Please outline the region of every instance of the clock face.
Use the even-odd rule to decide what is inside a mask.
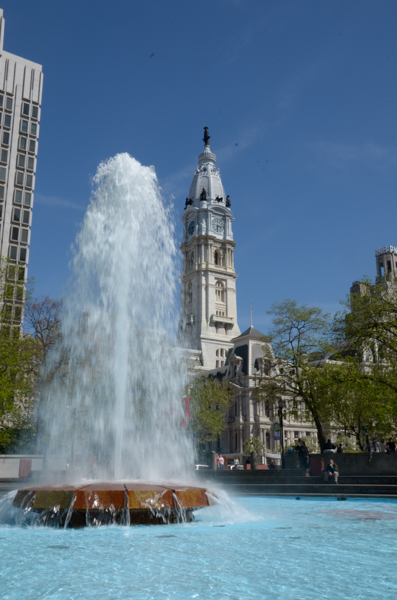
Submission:
[[[224,224],[222,220],[218,219],[214,219],[212,223],[212,227],[214,231],[218,232],[222,232],[224,229]]]
[[[194,232],[195,228],[195,222],[194,221],[190,222],[190,223],[188,227],[188,232],[191,236]]]

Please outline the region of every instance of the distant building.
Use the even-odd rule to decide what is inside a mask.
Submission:
[[[16,264],[21,265],[19,269],[9,270],[9,276],[20,282],[26,282],[32,219],[33,200],[35,185],[36,159],[38,148],[39,129],[43,80],[42,66],[3,50],[5,23],[2,9],[0,9],[0,245],[0,254]],[[17,303],[22,299],[17,287],[14,297],[12,315],[14,322],[20,322],[22,313]]]
[[[236,283],[237,276],[234,267],[234,252],[236,245],[233,238],[232,224],[234,219],[229,196],[225,194],[219,171],[215,168],[216,156],[210,151],[208,129],[204,129],[204,152],[197,157],[199,165],[196,169],[181,219],[184,225],[181,249],[183,261],[181,280],[181,295],[179,343],[187,348],[194,368],[204,375],[230,381],[234,389],[235,402],[226,418],[226,429],[220,440],[207,445],[207,449],[216,450],[220,447],[223,453],[242,455],[244,442],[251,437],[258,437],[270,453],[278,448],[278,411],[274,412],[273,403],[257,402],[256,389],[260,378],[270,374],[270,361],[273,351],[264,334],[251,327],[241,334],[237,322]],[[312,423],[303,423],[284,419],[284,433],[285,445],[295,444],[299,437],[315,435],[316,430]]]
[[[230,197],[225,194],[219,171],[215,168],[216,156],[210,151],[208,128],[205,128],[204,151],[198,157],[198,166],[195,172],[181,220],[184,226],[181,248],[183,263],[181,278],[181,304],[179,342],[183,345],[199,352],[200,362],[204,369],[211,369],[225,364],[228,352],[233,346],[232,339],[240,334],[237,322],[236,287],[237,276],[234,267],[234,250],[236,245],[233,238],[232,223],[234,219],[231,209]]]

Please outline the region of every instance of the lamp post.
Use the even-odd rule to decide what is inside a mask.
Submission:
[[[282,469],[285,469],[284,442],[283,419],[283,410],[286,404],[284,399],[283,399],[282,395],[285,390],[285,382],[282,382],[281,386],[281,390],[280,397],[278,403],[279,415],[280,431],[281,453],[281,463]]]

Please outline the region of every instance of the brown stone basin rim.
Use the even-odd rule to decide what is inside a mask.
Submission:
[[[208,494],[205,488],[175,485],[162,485],[128,482],[124,483],[96,482],[88,485],[76,486],[71,485],[32,487],[20,489],[14,498],[13,507],[21,509],[25,515],[37,517],[34,522],[59,527],[80,527],[105,524],[157,524],[193,521],[193,511],[209,505],[214,504],[212,492]]]

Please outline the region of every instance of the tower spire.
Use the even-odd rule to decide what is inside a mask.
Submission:
[[[205,144],[205,146],[209,146],[209,142],[210,138],[208,131],[208,127],[204,127],[204,136],[203,140]]]

